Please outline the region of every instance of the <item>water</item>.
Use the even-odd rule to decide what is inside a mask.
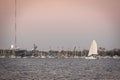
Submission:
[[[89,80],[87,79],[92,80],[119,80],[120,78],[120,60],[118,59],[103,59],[95,60],[77,59],[35,59],[25,58],[27,59],[21,58],[17,59],[3,58],[5,59],[0,59],[0,80]]]

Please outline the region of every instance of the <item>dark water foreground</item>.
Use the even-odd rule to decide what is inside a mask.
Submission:
[[[120,80],[120,59],[103,59],[95,60],[77,59],[25,59],[21,58],[19,59],[14,59],[7,58],[3,59],[0,59],[0,80]]]

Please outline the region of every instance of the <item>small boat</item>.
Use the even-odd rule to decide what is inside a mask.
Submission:
[[[120,59],[120,57],[116,55],[112,57],[115,59]]]
[[[5,56],[0,56],[0,58],[5,58]]]
[[[16,58],[16,56],[15,55],[11,55],[10,58]]]
[[[74,58],[80,58],[78,56],[74,56]]]
[[[41,56],[41,58],[46,58],[46,56]]]

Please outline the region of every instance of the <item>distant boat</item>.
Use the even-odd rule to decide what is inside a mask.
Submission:
[[[40,55],[40,58],[46,58],[45,54],[44,56],[42,52]]]
[[[116,55],[112,57],[115,59],[120,59],[120,57]]]
[[[91,44],[91,45],[88,55],[87,59],[96,59],[96,57],[98,54],[97,48],[97,44],[95,40],[93,40]]]
[[[5,56],[0,56],[0,58],[5,58]]]
[[[74,58],[80,58],[78,56],[74,56]]]
[[[45,56],[41,56],[41,58],[47,58]]]
[[[11,55],[10,58],[16,58],[16,56],[15,55]]]

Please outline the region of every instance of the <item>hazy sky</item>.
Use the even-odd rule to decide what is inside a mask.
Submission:
[[[73,49],[75,45],[76,46],[81,48],[82,49],[89,49],[92,40],[94,39],[98,42],[98,47],[105,47],[106,49],[119,48],[120,48],[120,19],[120,0],[17,0],[17,45],[21,48],[32,48],[34,43],[37,44],[39,49],[44,50],[48,50],[51,45],[52,50],[53,49],[61,49],[62,46],[65,49]],[[9,48],[11,44],[14,44],[14,9],[15,5],[14,4],[14,0],[0,0],[0,48]]]

